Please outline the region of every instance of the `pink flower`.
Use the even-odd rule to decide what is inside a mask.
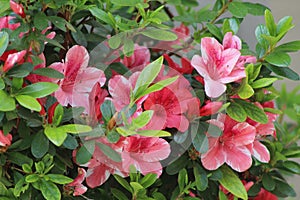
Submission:
[[[225,49],[215,38],[210,38],[206,37],[201,40],[201,49],[202,57],[195,55],[192,59],[191,64],[204,79],[205,83],[205,91],[208,96],[214,98],[218,97],[223,94],[226,90],[226,84],[229,83],[240,80],[246,76],[244,68],[242,69],[235,67],[240,57],[241,53],[237,49],[233,48],[229,48]]]
[[[130,166],[133,166],[144,175],[150,173],[155,173],[159,176],[162,172],[162,167],[159,161],[167,158],[170,152],[170,147],[168,142],[163,139],[159,138],[143,137],[137,135],[124,138],[123,136],[116,144],[108,143],[105,138],[101,138],[97,141],[109,146],[121,155],[122,162],[116,162],[112,160],[106,155],[102,152],[98,146],[96,146],[92,159],[87,164],[88,168],[87,172],[86,181],[88,186],[93,188],[103,184],[107,180],[111,174],[118,174],[124,177],[128,176],[130,171]]]
[[[82,183],[84,180],[86,175],[86,171],[82,168],[78,168],[78,176],[70,183],[64,186],[64,191],[73,191],[73,196],[78,196],[83,194],[87,191],[87,187],[85,187]]]
[[[81,106],[85,108],[87,113],[89,109],[89,94],[96,83],[99,83],[102,87],[106,80],[104,73],[100,70],[96,68],[92,67],[88,67],[89,56],[87,50],[82,46],[76,45],[69,49],[66,55],[65,63],[53,63],[48,67],[53,68],[63,73],[65,78],[59,81],[58,80],[59,88],[54,95],[57,98],[58,102],[64,106],[66,106],[69,104],[72,106]]]
[[[4,135],[3,131],[1,129],[0,131],[0,153],[5,152],[6,152],[7,148],[11,145],[12,137],[12,135],[10,134]]]
[[[24,13],[24,8],[22,4],[18,4],[12,0],[10,0],[10,4],[11,10],[15,13],[19,15],[23,18],[27,17],[26,16],[25,11]]]
[[[200,112],[200,116],[207,116],[212,115],[216,113],[220,110],[223,105],[223,103],[221,102],[212,102],[208,100],[205,105],[201,107]]]
[[[16,18],[12,16],[4,16],[6,17],[1,17],[0,20],[0,29],[7,28],[11,30],[14,30],[20,26],[20,23],[11,23],[12,20]]]
[[[88,114],[91,118],[94,121],[98,121],[102,119],[102,114],[100,110],[100,107],[101,105],[104,101],[106,96],[108,96],[108,92],[104,89],[102,89],[99,83],[96,83],[93,88],[89,96],[89,109]]]
[[[266,190],[263,188],[261,188],[260,192],[258,194],[255,198],[252,199],[254,200],[278,200],[278,197],[270,192]]]
[[[209,150],[205,153],[201,155],[201,160],[204,167],[209,170],[214,170],[218,168],[226,162],[230,167],[239,172],[243,172],[251,167],[252,161],[251,154],[246,145],[252,144],[254,141],[256,133],[255,132],[255,128],[249,124],[245,122],[241,123],[236,122],[228,116],[223,114],[220,114],[217,120],[210,120],[210,123],[219,126],[223,130],[223,134],[219,137],[211,137],[208,132],[209,146]]]
[[[27,52],[26,50],[22,50],[22,51],[15,53],[14,53],[8,55],[3,67],[3,71],[6,72],[10,70],[15,64],[20,64],[24,62],[24,58]]]

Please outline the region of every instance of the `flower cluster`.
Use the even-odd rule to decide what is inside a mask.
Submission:
[[[281,174],[281,170],[299,174],[300,165],[288,159],[299,156],[298,137],[287,136],[287,126],[281,126],[283,113],[274,105],[278,93],[272,85],[280,76],[295,80],[300,79],[298,75],[289,68],[290,60],[287,53],[300,50],[298,41],[276,46],[280,40],[292,26],[290,18],[284,18],[276,24],[270,11],[263,5],[239,1],[217,0],[213,8],[206,7],[198,11],[192,9],[195,1],[182,2],[183,8],[176,6],[180,14],[174,17],[166,5],[178,5],[176,1],[117,1],[96,2],[91,0],[81,1],[19,1],[9,0],[0,12],[0,195],[7,199],[15,199],[33,196],[40,199],[75,199],[79,198],[136,199],[273,199],[295,195],[294,191]],[[255,53],[237,35],[239,25],[247,14],[265,15],[266,25],[260,25],[255,32],[258,42]],[[168,30],[168,24],[175,19],[183,23]],[[233,17],[222,16],[227,10]]]

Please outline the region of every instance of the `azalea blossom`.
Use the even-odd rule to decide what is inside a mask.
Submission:
[[[226,84],[240,80],[246,76],[244,68],[236,67],[241,54],[238,49],[234,48],[225,48],[214,38],[205,37],[201,41],[201,48],[202,58],[198,55],[193,56],[191,64],[204,79],[205,83],[205,91],[208,96],[214,98],[218,97],[223,94],[226,90]],[[236,38],[233,39],[236,40]]]
[[[13,19],[15,19],[15,17],[11,16],[3,16],[5,17],[1,17],[0,20],[0,29],[9,28],[7,29],[13,30],[17,29],[20,25],[20,23],[12,23]]]
[[[92,159],[85,165],[88,167],[86,179],[88,186],[93,188],[98,186],[104,183],[108,179],[111,174],[116,174],[120,175],[124,177],[128,176],[130,171],[130,166],[133,166],[144,175],[151,173],[155,173],[159,176],[162,172],[162,167],[159,161],[164,159],[168,157],[170,153],[170,146],[168,142],[161,138],[144,137],[137,135],[124,138],[126,137],[121,137],[117,143],[113,144],[108,142],[103,138],[99,139],[98,141],[110,147],[116,151],[121,157],[121,162],[114,161],[102,152],[100,148],[96,145],[94,153]]]
[[[266,190],[263,188],[261,188],[261,189],[257,196],[253,198],[250,199],[254,200],[278,200],[278,197],[270,192]]]
[[[87,187],[82,184],[83,181],[85,180],[86,172],[83,168],[78,168],[78,174],[76,178],[70,183],[64,186],[64,191],[73,192],[73,196],[78,196],[83,194],[87,191]]]
[[[200,108],[200,116],[207,116],[215,114],[222,108],[223,104],[222,102],[213,102],[209,100],[205,102],[205,105]]]
[[[238,172],[242,172],[250,168],[252,163],[251,153],[247,147],[247,145],[251,144],[255,141],[256,132],[255,128],[246,122],[239,123],[232,119],[228,116],[224,114],[220,114],[218,119],[214,119],[210,120],[210,123],[216,125],[223,131],[221,136],[217,137],[211,137],[208,131],[209,146],[209,150],[205,153],[201,155],[201,160],[204,167],[209,170],[214,170],[226,163],[232,168]]]
[[[12,135],[10,134],[6,134],[5,136],[2,130],[0,130],[0,153],[5,152],[7,149],[11,144],[12,139]]]
[[[24,62],[24,58],[27,52],[26,50],[22,50],[22,51],[14,53],[12,53],[8,55],[3,67],[3,71],[6,72],[10,70],[15,64],[20,64]]]
[[[55,69],[64,74],[64,79],[57,81],[59,88],[54,95],[57,99],[60,104],[64,106],[70,105],[73,106],[81,106],[85,108],[85,112],[88,112],[89,108],[89,94],[96,83],[99,83],[102,87],[106,80],[105,76],[102,70],[92,67],[88,67],[89,55],[86,49],[82,46],[75,45],[67,51],[65,62],[60,63],[60,62],[53,63],[48,67]]]
[[[96,83],[93,88],[89,95],[89,109],[88,114],[93,121],[98,121],[102,119],[102,114],[100,110],[100,108],[101,104],[106,100],[104,99],[108,96],[108,92],[104,89],[102,89],[99,83]]]
[[[181,60],[181,65],[180,65],[172,60],[168,54],[163,54],[164,58],[168,63],[169,67],[173,68],[174,69],[180,73],[183,74],[190,74],[192,73],[194,69],[191,64],[189,60],[186,58],[182,57]]]
[[[10,7],[13,12],[19,15],[23,18],[25,18],[26,14],[25,14],[23,5],[21,4],[19,4],[15,2],[12,0],[10,0]]]

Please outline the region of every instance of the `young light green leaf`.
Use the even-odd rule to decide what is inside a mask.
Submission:
[[[254,95],[254,91],[252,87],[247,83],[243,83],[241,87],[239,89],[238,93],[239,97],[243,99],[247,99]]]
[[[277,80],[279,79],[276,78],[261,78],[261,79],[254,81],[251,85],[253,89],[254,87],[254,89],[266,87],[270,85],[276,81]]]
[[[162,55],[161,57],[156,60],[145,67],[140,74],[137,80],[135,87],[133,91],[134,97],[138,97],[142,93],[143,93],[154,80],[156,78],[162,67],[163,59]],[[137,100],[136,98],[134,99]]]
[[[66,134],[65,130],[61,129],[55,127],[47,126],[44,131],[45,134],[50,141],[57,146],[61,146],[66,138],[67,138],[67,132]]]
[[[220,27],[219,29],[216,25],[207,23],[207,25],[206,23],[207,28],[211,34],[215,36],[217,39],[221,40],[223,39],[223,35],[220,29]]]
[[[92,131],[92,128],[90,126],[78,124],[66,124],[68,125],[64,125],[57,128],[58,129],[63,131],[67,133],[77,134],[87,132]]]
[[[116,199],[121,200],[128,200],[128,198],[122,191],[115,188],[111,188],[111,192]]]
[[[151,119],[153,115],[154,111],[152,110],[147,110],[143,112],[137,117],[132,119],[132,120],[131,124],[132,128],[131,130],[135,130],[143,127],[147,125]]]
[[[5,84],[3,79],[0,77],[0,90],[3,90],[5,88]]]
[[[165,30],[156,29],[150,28],[152,29],[148,29],[141,32],[139,33],[153,39],[157,40],[166,41],[173,41],[177,39],[177,35],[169,31]]]
[[[140,183],[144,188],[148,188],[149,187],[155,183],[158,177],[157,178],[157,174],[151,173],[149,173],[143,177],[140,181]]]
[[[140,3],[144,3],[144,1],[142,0],[125,0],[127,1],[119,0],[111,0],[111,4],[112,3],[119,6],[135,6]]]
[[[8,45],[9,41],[9,36],[7,32],[0,32],[0,56],[4,53]]]
[[[120,176],[116,174],[112,176],[114,176],[114,177],[120,185],[122,185],[127,191],[132,192],[133,192],[132,188],[131,187],[127,181],[123,178]]]
[[[118,34],[116,35],[115,35],[108,39],[108,43],[110,47],[110,48],[115,49],[119,48],[120,45],[122,40],[122,34]]]
[[[132,135],[136,135],[137,133],[138,132],[127,129],[123,127],[117,127],[116,130],[119,134],[125,137]]]
[[[84,145],[82,145],[79,149],[76,154],[76,162],[79,164],[86,164],[91,158],[94,152],[95,148],[95,140],[90,140],[85,142],[84,141]]]
[[[96,143],[96,144],[105,155],[112,160],[116,162],[121,162],[122,160],[121,155],[113,149],[110,147],[102,143]]]
[[[61,195],[60,191],[56,185],[52,182],[44,180],[45,179],[41,179],[40,183],[39,186],[40,184],[40,189],[44,198],[48,200],[59,200],[61,199]]]
[[[141,130],[136,133],[142,136],[151,137],[168,137],[172,135],[169,132],[160,130]]]
[[[18,103],[24,107],[31,110],[39,112],[41,110],[41,106],[38,101],[34,98],[30,96],[26,95],[18,95],[15,97]]]
[[[44,97],[50,94],[51,94],[58,89],[58,85],[54,83],[46,82],[39,82],[27,86],[19,91],[18,94],[27,95],[35,98],[39,98]]]
[[[13,98],[6,93],[5,91],[1,90],[0,91],[0,111],[4,111],[5,112],[15,110],[16,107],[14,98]]]
[[[31,73],[34,74],[35,74],[51,78],[59,79],[63,79],[64,77],[64,75],[56,70],[51,68],[40,68],[35,70]]]
[[[237,197],[243,199],[243,200],[247,200],[248,198],[247,192],[243,184],[239,178],[228,166],[224,165],[221,168],[222,173],[223,175],[221,179],[219,181],[221,185],[231,193]]]
[[[47,174],[46,176],[48,177],[51,182],[59,184],[67,184],[73,181],[74,180],[70,178],[61,174]]]
[[[114,23],[110,18],[107,13],[99,8],[95,7],[91,7],[90,9],[89,7],[89,10],[93,16],[108,24],[113,25],[114,25]]]
[[[266,25],[268,29],[271,36],[276,36],[276,31],[277,27],[274,20],[273,16],[270,10],[266,9],[265,12],[265,17]]]
[[[273,65],[281,67],[286,67],[290,65],[291,63],[291,58],[287,53],[278,51],[274,51],[265,58],[266,61]]]
[[[277,25],[277,35],[281,35],[282,36],[286,33],[292,28],[295,26],[292,23],[293,18],[290,16],[286,16],[281,19],[279,21]]]

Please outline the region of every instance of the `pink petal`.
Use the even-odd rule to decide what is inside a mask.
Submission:
[[[110,95],[112,96],[112,100],[117,111],[119,111],[130,103],[130,91],[132,87],[130,82],[124,77],[120,75],[117,75],[115,76],[109,80],[108,86]]]
[[[246,77],[245,69],[244,68],[242,69],[235,69],[229,74],[219,79],[220,82],[225,83],[229,83],[234,82]]]
[[[1,129],[0,131],[0,146],[7,147],[5,146],[10,146],[11,144],[12,139],[12,135],[10,134],[4,135],[3,131]]]
[[[167,122],[166,126],[170,128],[177,128],[180,132],[184,132],[188,129],[189,125],[189,121],[187,119],[184,115],[170,115],[169,117],[168,115]]]
[[[207,37],[203,38],[202,37],[201,44],[201,49],[202,57],[204,61],[204,62],[206,65],[208,61],[216,61],[221,60],[222,55],[223,47],[215,38]]]
[[[151,107],[147,107],[147,110],[153,110],[154,112],[152,117],[150,121],[146,126],[145,129],[152,130],[161,130],[165,128],[166,127],[167,119],[167,114],[163,106],[158,104],[153,104],[155,105],[151,105]],[[146,102],[149,103],[149,101]]]
[[[240,39],[240,38],[235,35],[232,34],[232,32],[227,32],[224,37],[223,40],[223,45],[224,49],[233,48],[239,50],[242,48],[242,43]]]
[[[54,95],[58,101],[61,105],[66,106],[69,104],[71,105],[72,104],[72,100],[73,96],[72,91],[67,92],[63,90],[61,89],[63,88],[59,88],[54,94]]]
[[[209,76],[209,74],[206,67],[206,63],[205,65],[204,62],[202,58],[203,57],[201,57],[198,55],[194,55],[191,61],[191,64],[202,77],[204,78],[208,76]]]
[[[237,146],[242,146],[250,144],[254,142],[256,134],[256,130],[255,127],[252,126],[245,122],[241,123],[239,123],[234,126],[231,131],[234,135],[234,138],[232,142]]]
[[[224,145],[224,151],[226,154],[226,163],[233,169],[238,172],[242,172],[245,171],[250,168],[252,164],[252,160],[250,151],[244,146],[235,147]]]
[[[25,15],[23,6],[20,4],[18,4],[12,0],[10,0],[10,7],[13,12],[19,15],[23,18],[25,18],[26,15]]]
[[[268,163],[270,160],[270,154],[267,148],[262,144],[258,141],[254,141],[252,148],[252,155],[256,158],[261,162]]]
[[[84,70],[80,72],[79,73],[76,79],[75,84],[74,92],[82,93],[89,92],[90,92],[95,84],[99,82],[102,87],[105,84],[106,78],[103,71],[99,69],[93,67],[89,67]]]
[[[225,77],[230,74],[233,69],[235,66],[241,54],[237,49],[227,49],[222,52],[222,60],[218,67],[218,70],[221,75],[222,73],[222,77]]]
[[[201,155],[201,161],[204,167],[209,170],[215,170],[224,164],[226,160],[226,156],[222,146],[218,139],[214,138],[209,138],[209,141],[210,145],[209,149],[206,153]]]
[[[24,58],[27,52],[26,50],[22,50],[22,51],[8,55],[8,57],[3,67],[3,71],[6,72],[10,70],[14,65],[22,61]]]
[[[111,168],[110,168],[103,164],[99,164],[101,165],[94,167],[96,168],[90,168],[87,170],[87,174],[86,181],[87,185],[91,188],[94,188],[101,185],[106,182],[106,181],[109,177],[111,173]]]
[[[216,98],[222,95],[226,90],[226,85],[223,84],[217,81],[213,80],[209,78],[205,78],[204,76],[205,84],[205,92],[207,96],[212,98]]]

